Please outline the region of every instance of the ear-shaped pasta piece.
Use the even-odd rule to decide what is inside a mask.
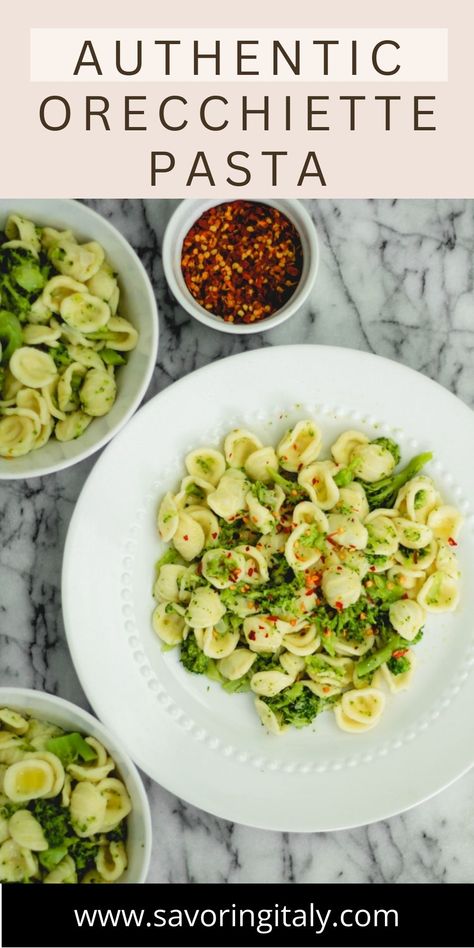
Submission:
[[[346,636],[340,636],[333,640],[333,644],[336,654],[344,656],[355,656],[359,657],[365,654],[371,649],[374,644],[375,638],[374,634],[369,630],[362,641],[350,637],[350,633]]]
[[[289,675],[283,671],[273,669],[269,671],[258,672],[252,676],[250,683],[251,690],[257,695],[267,697],[272,697],[294,683],[294,677]]]
[[[209,506],[216,514],[228,522],[230,522],[246,509],[246,497],[248,490],[248,482],[244,474],[238,470],[230,470],[225,473],[221,479],[216,489],[207,495],[207,501]]]
[[[454,579],[458,580],[460,576],[460,572],[456,555],[450,545],[443,542],[440,542],[438,546],[438,550],[436,558],[436,570],[446,573]]]
[[[202,559],[202,574],[209,583],[219,589],[224,589],[233,585],[243,579],[245,571],[245,560],[242,554],[236,551],[217,548],[205,553]]]
[[[341,558],[340,562],[351,569],[362,579],[366,576],[369,571],[375,572],[384,571],[389,568],[393,561],[387,559],[385,563],[373,567],[366,558],[363,551],[359,550],[341,550]]]
[[[241,578],[246,582],[252,584],[257,584],[267,582],[269,577],[267,562],[263,553],[254,546],[246,545],[242,545],[235,548],[235,552],[240,554],[244,560],[244,574]]]
[[[38,868],[38,864],[37,859],[30,850],[19,846],[13,839],[7,839],[0,847],[0,882],[21,882],[36,875]]]
[[[422,523],[418,523],[411,520],[400,517],[393,518],[393,524],[397,532],[399,543],[409,549],[418,550],[423,549],[429,545],[433,538],[433,533],[429,526]]]
[[[73,361],[64,371],[58,380],[56,392],[59,409],[63,412],[67,412],[78,408],[78,400],[77,389],[86,373],[84,366]]]
[[[49,420],[50,415],[45,398],[36,389],[24,388],[18,392],[17,399],[17,404],[19,408],[30,410],[36,414],[41,425],[47,425]]]
[[[225,613],[225,607],[221,601],[219,595],[215,590],[208,587],[197,587],[192,594],[187,609],[185,618],[187,623],[193,630],[214,627],[219,621]]]
[[[418,603],[428,612],[434,613],[443,612],[450,612],[455,610],[459,601],[459,583],[456,579],[444,572],[436,571],[430,575],[422,587],[417,597]]]
[[[254,528],[264,535],[273,532],[276,526],[276,520],[272,512],[259,501],[252,491],[248,491],[246,495],[246,501],[249,513],[250,521]]]
[[[100,829],[101,833],[107,833],[116,828],[122,820],[126,818],[132,809],[131,801],[124,783],[118,779],[108,777],[101,781],[97,786],[100,793],[106,804],[105,812]]]
[[[409,641],[413,640],[423,625],[425,620],[425,614],[423,609],[419,603],[410,599],[401,599],[389,605],[389,616],[391,624],[396,631],[405,639]]]
[[[100,831],[104,831],[103,826],[106,812],[107,800],[105,794],[101,793],[102,780],[98,785],[88,781],[82,781],[77,783],[71,793],[70,808],[70,819],[75,832],[81,838],[89,837]]]
[[[9,834],[8,821],[5,817],[0,815],[0,844],[4,842],[5,840],[9,838]],[[7,801],[6,796],[3,800],[3,793],[2,795],[2,804]]]
[[[42,324],[49,323],[51,316],[51,311],[43,302],[41,297],[38,297],[31,305],[28,317],[29,324]]]
[[[81,436],[92,421],[92,416],[80,410],[69,413],[63,420],[59,420],[56,424],[54,433],[57,440],[61,442],[65,442],[76,439]]]
[[[329,529],[328,520],[326,516],[319,506],[311,501],[302,501],[293,508],[292,521],[294,525],[299,525],[304,523],[309,524],[313,524],[317,526],[321,533],[328,533]]]
[[[9,241],[20,241],[25,244],[37,256],[41,248],[41,243],[39,234],[34,222],[19,215],[10,215],[7,220],[4,229],[5,234]]]
[[[371,518],[366,518],[365,523],[368,533],[368,540],[366,550],[370,554],[389,557],[397,553],[399,543],[398,534],[395,526],[393,520],[385,515],[380,514],[376,517]]]
[[[85,333],[91,333],[96,332],[107,324],[111,316],[109,308],[106,302],[95,296],[87,292],[77,292],[65,297],[62,301],[60,307],[60,314],[63,320],[71,327]]]
[[[215,488],[225,471],[226,466],[224,457],[220,451],[212,448],[201,448],[190,452],[186,455],[185,462],[189,475],[202,478]]]
[[[239,632],[228,632],[221,634],[214,627],[203,629],[202,642],[201,649],[207,657],[217,660],[224,659],[231,655],[234,651],[239,641]]]
[[[39,433],[39,426],[30,418],[16,412],[0,419],[0,456],[7,458],[11,458],[23,456],[33,449],[35,441]]]
[[[360,483],[354,481],[350,483],[345,487],[339,488],[339,499],[335,509],[341,512],[348,513],[363,520],[369,515],[369,506],[364,489]]]
[[[62,303],[71,295],[88,293],[85,284],[66,276],[61,275],[57,275],[48,280],[42,292],[40,299],[42,304],[46,307],[48,311],[58,314],[60,313]],[[34,303],[32,308],[34,310]]]
[[[416,588],[420,582],[423,583],[425,576],[425,571],[422,569],[406,569],[401,565],[393,565],[388,572],[388,579],[398,584],[407,592]]]
[[[118,287],[117,280],[110,265],[104,262],[100,268],[87,282],[87,288],[90,293],[110,304],[110,301],[115,299],[115,296],[118,291]]]
[[[357,517],[340,513],[331,513],[328,518],[329,534],[334,543],[340,546],[361,550],[366,547],[368,539],[368,533],[367,529]]]
[[[396,466],[395,458],[389,450],[381,444],[370,443],[358,445],[351,451],[350,462],[357,462],[357,477],[368,483],[373,483],[384,477],[390,475]]]
[[[163,541],[168,542],[172,539],[177,530],[179,519],[179,511],[175,496],[168,491],[163,498],[159,507],[157,521],[158,530]]]
[[[57,243],[57,241],[63,238],[73,243],[77,243],[76,239],[73,233],[70,229],[62,231],[49,227],[44,227],[40,229],[40,234],[41,244],[44,250],[48,251],[51,247]]]
[[[153,610],[152,622],[153,628],[157,636],[168,645],[173,646],[178,644],[183,640],[183,636],[185,629],[185,621],[182,615],[181,615],[173,609],[168,610],[168,603],[161,603]]]
[[[106,844],[100,846],[96,858],[96,863],[97,871],[105,882],[111,883],[117,881],[123,874],[127,866],[127,857],[125,848],[122,842],[113,841],[104,843]]]
[[[105,761],[99,764],[96,760],[90,764],[83,764],[71,763],[68,767],[68,771],[71,777],[78,781],[86,780],[92,783],[97,783],[106,778],[115,768],[114,762],[111,758],[106,757]],[[88,743],[90,739],[86,739]]]
[[[227,464],[232,468],[243,468],[247,460],[251,454],[262,447],[260,439],[253,433],[244,429],[233,429],[226,437],[224,443],[224,451]]]
[[[274,533],[265,535],[260,537],[256,546],[257,550],[262,554],[268,563],[269,563],[274,555],[284,553],[286,541],[286,535],[282,532],[280,533]]]
[[[54,774],[54,780],[50,791],[44,794],[44,798],[51,798],[56,796],[60,793],[64,783],[65,775],[63,764],[57,755],[44,750],[25,754],[24,759],[25,761],[29,760],[42,761],[48,764],[51,768]]]
[[[88,414],[95,417],[99,417],[108,413],[113,406],[116,396],[116,384],[114,379],[106,370],[90,369],[87,373],[80,390],[80,398],[84,411]]]
[[[34,324],[26,324],[23,328],[23,342],[28,346],[34,346],[43,344],[53,348],[57,346],[61,333],[60,329],[46,325]]]
[[[179,500],[179,506],[191,506],[196,507],[205,504],[208,496],[214,489],[213,485],[205,479],[195,476],[188,475],[181,481],[179,494],[176,499]]]
[[[324,510],[329,510],[335,506],[339,499],[339,489],[334,480],[333,476],[337,470],[337,466],[330,461],[317,461],[301,470],[298,476],[298,482],[307,492],[312,501]]]
[[[86,283],[102,266],[105,256],[103,248],[96,242],[91,242],[80,245],[70,238],[67,233],[59,236],[57,240],[49,246],[48,251],[49,258],[56,269],[62,274],[68,276],[82,283]]]
[[[28,744],[37,750],[45,750],[47,742],[52,738],[62,734],[61,729],[47,722],[34,719],[30,719],[28,723],[28,729],[26,733],[26,739]]]
[[[305,658],[287,651],[284,651],[279,658],[280,663],[284,671],[295,680],[305,669]]]
[[[41,825],[29,810],[25,809],[18,809],[11,817],[8,824],[9,833],[12,838],[19,846],[36,852],[48,849],[48,844]]]
[[[205,535],[203,530],[199,523],[184,511],[180,511],[178,519],[178,524],[172,538],[173,545],[180,555],[188,562],[199,556],[204,547],[205,541]]]
[[[72,360],[87,369],[95,368],[96,369],[104,370],[104,364],[98,352],[85,346],[69,344],[68,348],[68,352]]]
[[[435,539],[443,540],[456,539],[459,533],[463,523],[463,518],[461,514],[455,507],[447,505],[443,505],[432,510],[428,517],[428,527],[432,530]]]
[[[285,556],[288,563],[295,571],[302,571],[315,564],[321,559],[321,546],[324,539],[317,525],[302,523],[289,534],[285,547]]]
[[[369,440],[366,435],[359,431],[353,430],[347,430],[340,435],[331,447],[331,453],[336,463],[344,467],[348,465],[351,458],[352,452],[355,448],[361,445],[368,444]]]
[[[277,652],[281,646],[283,635],[277,628],[275,623],[271,621],[264,615],[253,615],[244,619],[243,626],[244,635],[250,650],[254,652]]]
[[[138,339],[138,333],[136,329],[128,320],[121,316],[113,315],[110,318],[105,329],[99,330],[98,338],[106,341],[108,347],[117,351],[123,352],[133,350],[136,346]]]
[[[437,543],[433,540],[425,549],[419,550],[409,550],[406,548],[402,549],[400,548],[395,552],[394,557],[397,563],[401,564],[406,572],[411,571],[417,572],[420,570],[426,571],[431,567],[435,560],[438,548]]]
[[[255,661],[257,656],[248,649],[243,647],[237,647],[226,658],[222,658],[218,664],[218,668],[223,677],[232,681],[237,680],[246,675],[250,670]]]
[[[274,470],[278,467],[278,460],[275,450],[270,446],[265,446],[254,451],[248,456],[245,462],[244,467],[246,473],[249,478],[254,481],[260,481],[263,483],[270,483],[272,480],[272,476],[269,472],[270,468]]]
[[[30,757],[26,759],[22,759],[10,765],[4,774],[3,790],[7,797],[15,803],[20,803],[50,795],[56,780],[56,773],[50,763],[42,758],[36,759]]]
[[[8,708],[0,708],[0,723],[5,725],[16,734],[21,735],[25,734],[28,729],[28,721],[21,715],[17,712]]]
[[[291,430],[286,433],[277,446],[277,455],[281,466],[285,471],[296,472],[315,461],[319,455],[321,448],[322,435],[320,430],[311,419],[306,419],[297,423]]]
[[[281,733],[285,728],[280,722],[278,718],[269,706],[264,701],[259,698],[255,699],[255,707],[258,717],[265,728],[272,734],[277,735]]]
[[[332,692],[340,691],[351,683],[354,669],[354,663],[349,657],[331,657],[323,653],[319,653],[306,658],[306,672],[312,681],[322,686],[328,686],[335,690]],[[323,687],[321,696],[327,695]]]
[[[342,696],[340,704],[335,708],[336,720],[338,724],[343,730],[352,731],[358,731],[370,729],[378,723],[385,707],[385,695],[377,689],[371,688],[357,689],[345,692]]]
[[[324,572],[322,578],[322,590],[326,600],[331,606],[340,610],[346,608],[350,605],[354,604],[359,599],[362,592],[362,586],[361,581],[356,573],[348,567],[341,566],[339,567],[331,567]]]
[[[291,654],[295,656],[303,657],[314,654],[320,646],[320,637],[317,635],[315,626],[311,625],[307,625],[299,630],[284,635],[282,642],[285,649]]]
[[[186,575],[187,570],[185,566],[176,564],[163,564],[160,569],[154,588],[154,596],[158,601],[171,602],[179,602],[180,596],[180,586],[182,578]]]
[[[76,884],[78,880],[74,861],[71,856],[67,855],[42,879],[43,883],[50,884]]]
[[[396,675],[391,672],[386,663],[382,664],[376,674],[380,673],[380,677],[386,684],[391,692],[395,694],[407,689],[410,685],[414,674],[415,664],[415,656],[412,650],[408,649],[403,657],[409,661],[409,669]],[[376,687],[375,680],[374,675],[374,683]]]
[[[439,502],[439,494],[431,478],[424,475],[419,475],[406,483],[400,490],[396,498],[395,507],[398,509],[401,516],[406,517],[416,522],[426,523],[428,516],[431,511]]]
[[[19,348],[14,351],[10,359],[9,368],[14,377],[20,381],[26,387],[37,389],[47,385],[54,381],[57,375],[57,368],[51,356],[47,353],[33,347],[25,346]]]

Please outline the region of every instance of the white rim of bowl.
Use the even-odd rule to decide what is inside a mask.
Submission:
[[[314,285],[319,271],[320,253],[317,229],[311,217],[300,199],[247,198],[254,203],[266,204],[281,210],[289,219],[298,232],[303,243],[307,242],[309,259],[306,278],[301,280],[293,294],[282,308],[270,316],[249,324],[232,324],[213,314],[209,314],[194,299],[185,286],[181,286],[175,274],[173,263],[177,251],[180,257],[184,236],[204,212],[211,207],[241,199],[223,198],[219,199],[183,199],[171,216],[166,227],[162,247],[162,263],[168,285],[174,297],[187,313],[203,324],[218,331],[238,335],[244,335],[267,331],[279,325],[297,313],[306,300]],[[176,242],[176,230],[183,238]]]
[[[139,797],[143,812],[144,822],[144,830],[143,865],[137,883],[142,883],[146,880],[150,867],[153,833],[149,800],[142,779],[136,766],[113,732],[106,728],[102,722],[78,705],[54,694],[34,689],[12,686],[0,686],[0,699],[4,705],[8,706],[9,698],[20,703],[27,703],[29,698],[54,704],[62,711],[78,714],[88,723],[100,733],[108,750],[110,743],[118,745],[121,754],[135,781],[135,788]],[[24,713],[29,714],[28,708],[24,707]],[[47,720],[47,714],[45,710],[45,720]]]
[[[133,247],[117,228],[99,213],[76,199],[65,199],[51,199],[61,200],[68,204],[80,206],[83,211],[93,220],[98,219],[101,223],[134,257],[144,279],[152,311],[154,315],[150,355],[153,359],[143,377],[139,390],[122,418],[113,429],[91,446],[72,458],[62,459],[54,464],[47,465],[43,469],[29,473],[10,473],[0,468],[0,481],[23,480],[45,476],[70,467],[81,462],[104,447],[122,428],[129,420],[141,403],[148,388],[156,365],[159,341],[159,320],[157,304],[150,277]]]

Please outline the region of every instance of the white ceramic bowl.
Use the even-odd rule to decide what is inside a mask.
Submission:
[[[106,444],[128,420],[141,402],[149,384],[156,361],[158,342],[158,313],[153,291],[148,275],[135,252],[119,231],[100,215],[77,201],[62,199],[9,199],[0,201],[0,231],[10,213],[18,213],[40,225],[72,230],[79,241],[96,240],[102,245],[114,269],[118,272],[121,291],[120,313],[129,318],[139,332],[137,347],[128,354],[127,364],[117,373],[118,389],[117,399],[109,414],[94,420],[79,439],[62,444],[52,437],[45,446],[22,457],[9,460],[0,458],[0,479],[29,478],[51,473],[63,469],[84,459]]]
[[[168,223],[163,240],[162,256],[165,275],[172,294],[185,310],[202,323],[219,331],[236,334],[247,334],[266,331],[282,323],[296,313],[308,296],[316,279],[319,263],[319,245],[315,226],[304,206],[299,200],[285,199],[277,200],[266,199],[252,199],[257,203],[266,204],[276,208],[286,215],[296,228],[300,236],[303,250],[303,267],[300,281],[294,293],[283,307],[270,316],[250,324],[233,324],[207,311],[193,297],[186,286],[181,267],[181,256],[183,241],[187,233],[199,217],[210,207],[225,203],[224,199],[217,200],[185,200],[179,205]]]
[[[145,883],[149,868],[152,838],[152,826],[148,799],[140,776],[135,765],[109,732],[97,719],[81,708],[63,699],[45,692],[16,687],[0,687],[0,707],[7,707],[43,720],[48,721],[68,731],[78,731],[88,736],[93,736],[104,745],[117,765],[117,769],[127,788],[132,804],[132,810],[127,820],[128,826],[128,840],[127,844],[128,868],[118,882],[123,883]]]

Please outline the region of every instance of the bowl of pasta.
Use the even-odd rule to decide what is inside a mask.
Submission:
[[[57,696],[29,689],[0,687],[0,751],[2,782],[0,800],[0,882],[53,883],[140,883],[145,881],[149,867],[151,847],[151,820],[148,800],[138,771],[120,745],[97,719],[79,707]]]
[[[8,200],[0,201],[0,479],[25,478],[51,473],[79,462],[106,444],[126,422],[143,398],[155,366],[158,341],[158,315],[151,282],[137,255],[119,231],[93,210],[74,200]]]

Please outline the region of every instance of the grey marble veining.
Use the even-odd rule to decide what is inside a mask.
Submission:
[[[208,362],[245,349],[277,344],[304,342],[342,345],[374,352],[405,363],[440,382],[473,407],[474,403],[474,201],[314,201],[307,204],[318,230],[321,247],[320,273],[312,296],[297,317],[265,334],[238,338],[218,333],[191,320],[170,297],[163,275],[160,250],[164,228],[176,201],[87,201],[116,225],[137,250],[153,281],[160,309],[161,341],[158,363],[147,397]],[[432,800],[399,817],[367,827],[331,834],[293,835],[262,832],[228,823],[187,805],[147,779],[152,809],[155,837],[150,881],[159,882],[451,882],[474,882],[474,777],[472,773]],[[62,473],[38,480],[0,484],[0,683],[34,687],[56,693],[87,706],[68,653],[61,616],[60,576],[62,552],[68,524],[80,489],[94,463],[95,457]]]

